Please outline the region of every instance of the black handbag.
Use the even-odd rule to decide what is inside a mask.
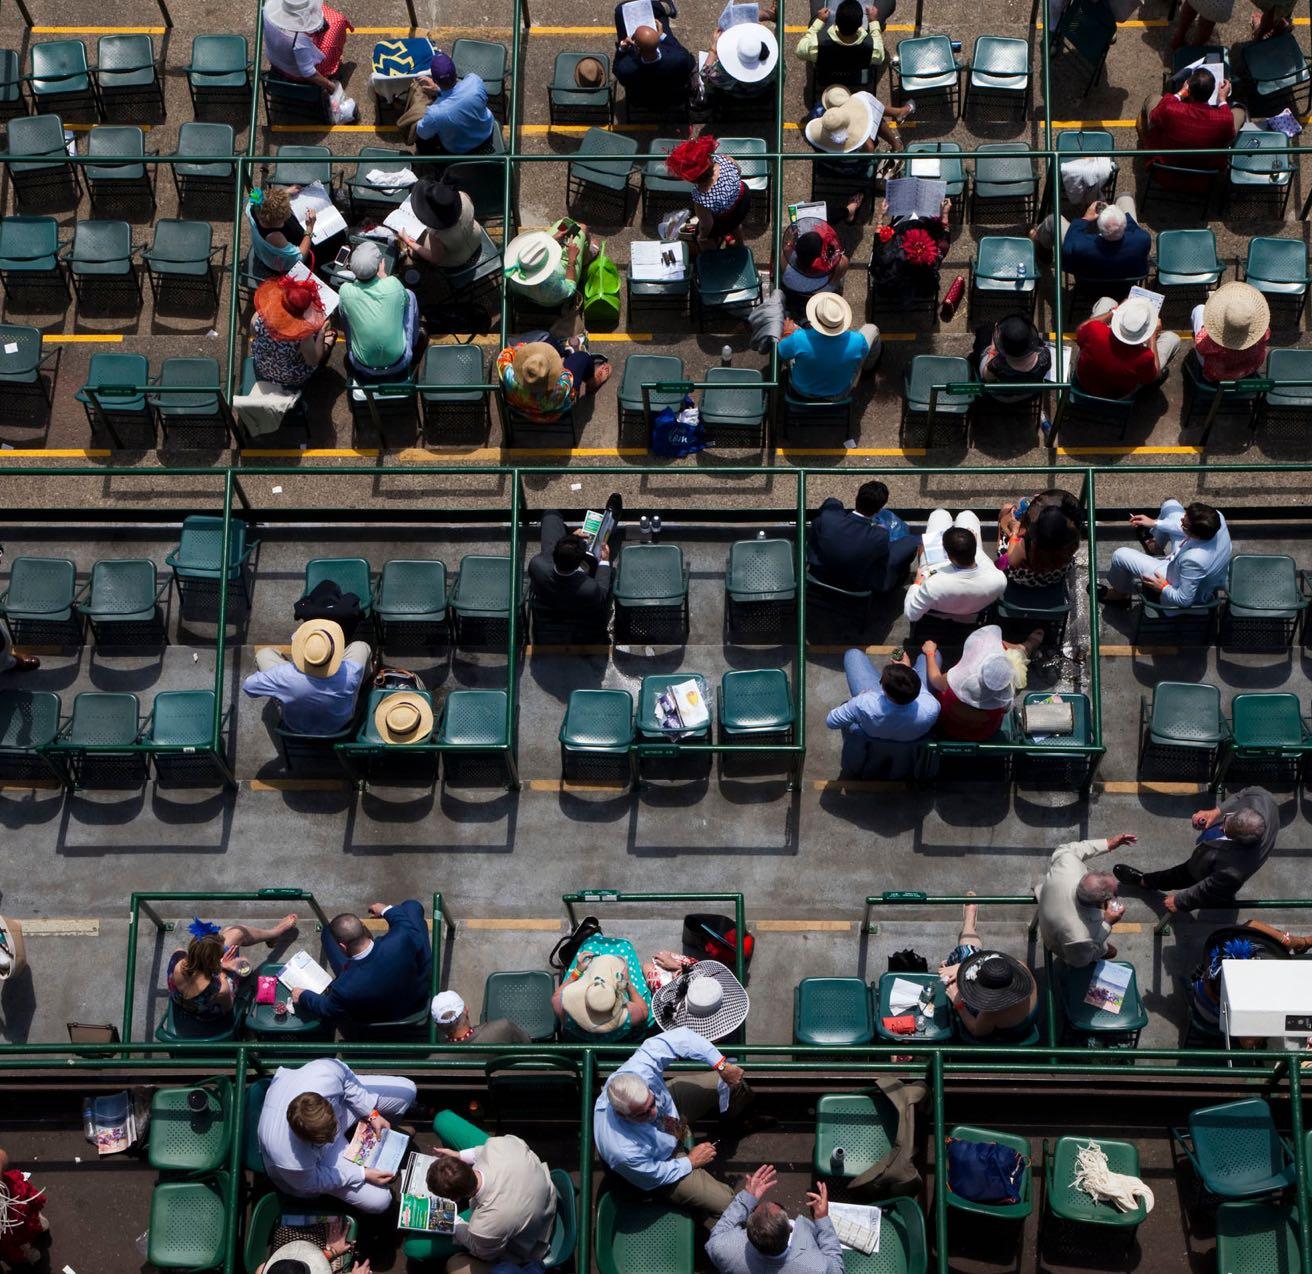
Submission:
[[[596,916],[585,916],[574,928],[571,933],[561,938],[553,948],[548,958],[549,967],[561,972],[568,969],[583,944],[590,938],[601,934],[602,929]]]
[[[893,973],[924,973],[928,972],[927,960],[912,948],[906,948],[888,955],[888,972]]]

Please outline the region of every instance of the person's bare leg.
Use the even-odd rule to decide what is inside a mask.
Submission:
[[[880,124],[876,133],[882,141],[886,143],[893,152],[899,153],[905,150],[905,145],[898,131],[888,119],[883,119]]]
[[[968,945],[978,947],[982,945],[977,929],[978,907],[974,902],[963,905],[963,916],[962,925],[957,941],[957,946]],[[975,895],[975,890],[966,890],[966,895],[971,897]]]
[[[1027,637],[1023,643],[1018,643],[1003,642],[1004,647],[1012,649],[1019,649],[1024,651],[1028,662],[1041,647],[1045,631],[1041,628],[1036,628]]]
[[[845,221],[850,224],[855,222],[857,216],[867,196],[864,191],[858,191],[849,197],[846,204]]]
[[[221,936],[225,948],[233,946],[243,948],[263,942],[272,945],[297,925],[297,913],[289,913],[283,920],[268,928],[236,924],[224,927]]]

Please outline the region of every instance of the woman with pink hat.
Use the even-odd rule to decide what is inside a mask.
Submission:
[[[273,70],[286,79],[316,84],[329,95],[335,124],[349,122],[355,115],[355,101],[346,97],[344,87],[335,77],[340,68],[348,34],[355,29],[350,20],[322,0],[266,0],[263,9],[263,47]]]

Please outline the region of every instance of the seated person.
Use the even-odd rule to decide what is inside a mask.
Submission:
[[[775,1167],[765,1164],[746,1177],[743,1186],[716,1223],[706,1244],[706,1253],[720,1274],[752,1274],[776,1269],[782,1274],[845,1274],[842,1247],[829,1215],[827,1186],[818,1182],[815,1193],[805,1195],[810,1217],[799,1215],[792,1223],[782,1207],[764,1198],[776,1183]]]
[[[341,1199],[360,1212],[381,1214],[394,1203],[388,1186],[394,1175],[372,1167],[364,1168],[343,1155],[360,1121],[368,1121],[379,1134],[391,1125],[389,1119],[404,1115],[416,1101],[415,1083],[402,1077],[379,1075],[357,1076],[343,1061],[322,1057],[299,1067],[280,1067],[275,1073],[266,1093],[256,1132],[267,1175],[275,1188],[296,1198],[311,1199],[324,1194]]]
[[[478,74],[459,76],[453,61],[447,53],[436,51],[433,56],[429,75],[417,77],[412,83],[405,106],[396,124],[419,154],[473,155],[494,153],[493,133],[500,126],[489,108],[486,85]]]
[[[301,388],[328,359],[336,341],[336,331],[328,326],[317,286],[311,281],[293,279],[284,275],[264,282],[255,290],[251,350],[257,377],[290,389]]]
[[[360,379],[379,381],[406,376],[423,349],[416,295],[397,278],[387,273],[381,250],[377,242],[367,238],[356,245],[349,258],[348,267],[355,279],[343,283],[339,290],[340,311],[346,326],[348,338],[347,360],[350,370]]]
[[[609,363],[586,351],[586,332],[563,343],[545,332],[541,334],[547,339],[530,342],[513,342],[499,353],[495,367],[507,402],[513,410],[534,423],[553,423],[590,393],[596,394],[611,376],[612,369]]]
[[[1027,685],[1027,664],[1042,644],[1044,630],[1036,628],[1022,644],[1004,642],[998,625],[990,625],[974,630],[965,641],[961,658],[945,675],[942,671],[942,658],[935,641],[926,641],[922,646],[923,676],[941,704],[936,731],[940,738],[966,742],[987,742],[998,733],[1011,710],[1016,693]]]
[[[427,1174],[427,1187],[433,1195],[454,1200],[459,1212],[452,1241],[469,1256],[454,1256],[447,1265],[448,1274],[473,1274],[493,1268],[539,1268],[548,1253],[557,1210],[556,1192],[547,1166],[517,1135],[490,1136],[477,1147],[459,1150],[439,1146]]]
[[[458,269],[472,262],[481,250],[482,227],[475,217],[474,205],[469,195],[445,180],[422,176],[410,191],[411,210],[426,228],[419,241],[401,233],[398,238],[413,265],[439,267],[445,270]]]
[[[347,1262],[339,1267],[350,1274],[371,1274],[370,1262],[351,1260],[353,1245],[346,1236],[346,1226],[343,1217],[328,1218],[326,1241],[323,1246],[308,1239],[295,1239],[280,1244],[263,1264],[256,1269],[255,1274],[333,1274],[344,1257]],[[295,1230],[291,1227],[279,1226],[280,1230]]]
[[[1146,300],[1133,296],[1119,304],[1109,297],[1102,297],[1095,303],[1091,317],[1075,330],[1078,353],[1073,362],[1071,375],[1076,388],[1093,396],[1111,399],[1131,398],[1142,388],[1160,383],[1166,377],[1170,362],[1179,347],[1180,339],[1174,332],[1163,329],[1160,317]]]
[[[661,109],[673,115],[685,113],[692,100],[696,59],[671,32],[662,0],[655,0],[653,11],[660,25],[660,30],[647,25],[637,27],[631,38],[625,35],[621,4],[616,6],[617,45],[613,63],[616,81],[625,88],[626,102],[643,110]]]
[[[866,323],[856,332],[850,330],[853,318],[851,307],[844,298],[833,293],[823,292],[812,297],[806,304],[807,327],[799,327],[790,318],[783,323],[783,338],[777,344],[779,358],[789,362],[789,384],[791,392],[798,397],[820,400],[840,399],[850,395],[862,375],[874,370],[884,349],[877,325]]]
[[[346,97],[343,85],[334,78],[340,68],[348,34],[355,28],[345,16],[321,0],[266,0],[263,9],[263,50],[272,68],[280,76],[291,81],[315,84],[328,94],[334,123],[349,123],[356,114],[355,101]]]
[[[464,999],[457,992],[446,990],[433,997],[430,1011],[445,1043],[466,1043],[507,1044],[530,1043],[530,1037],[522,1027],[507,1018],[501,1018],[473,1025]]]
[[[1098,586],[1098,600],[1122,607],[1130,605],[1136,578],[1145,594],[1165,607],[1183,609],[1209,601],[1226,582],[1232,550],[1231,539],[1224,516],[1213,507],[1197,500],[1186,508],[1176,499],[1165,499],[1156,518],[1135,514],[1129,521],[1137,530],[1145,551],[1122,547],[1113,552],[1106,585]]]
[[[308,210],[304,226],[292,210],[291,200],[292,188],[281,186],[267,186],[253,190],[245,209],[252,247],[257,262],[267,270],[280,275],[302,262],[308,265],[312,258],[312,234],[316,216],[314,210]]]
[[[737,97],[759,96],[773,91],[773,80],[778,60],[778,46],[775,34],[759,22],[738,22],[713,34],[706,59],[701,69],[703,86],[708,90],[716,90]],[[759,13],[762,21],[773,21],[773,9]]]
[[[597,936],[585,942],[552,997],[552,1006],[561,1022],[565,1038],[595,1043],[623,1041],[643,1037],[651,1016],[651,996],[635,949],[630,941]]]
[[[904,602],[904,615],[912,623],[931,613],[970,623],[974,622],[978,614],[996,602],[1006,589],[1006,578],[990,559],[984,548],[978,515],[966,509],[954,518],[946,509],[936,509],[930,514],[920,548],[921,558],[916,581],[907,592]]]
[[[718,151],[718,140],[703,133],[697,138],[679,143],[666,156],[666,170],[674,179],[691,183],[690,197],[696,217],[681,233],[695,234],[700,243],[722,245],[738,240],[736,232],[748,215],[751,205],[751,191],[742,178],[740,166],[732,156]]]
[[[546,231],[529,231],[519,234],[507,244],[504,253],[505,275],[510,291],[542,309],[557,309],[578,304],[580,284],[588,265],[600,251],[586,224],[563,218]]]
[[[807,298],[822,291],[840,292],[843,279],[851,263],[830,223],[814,218],[802,218],[806,229],[800,234],[786,233],[784,243],[785,267],[781,281],[790,309],[795,305],[804,304]]]
[[[862,484],[857,490],[854,510],[847,510],[836,496],[827,498],[811,521],[807,538],[808,569],[821,581],[846,590],[885,592],[905,583],[907,567],[920,547],[920,537],[903,534],[894,539],[888,522],[897,516],[887,510],[888,488],[883,482],[872,480]]]
[[[1023,519],[1017,516],[1015,505],[1009,503],[1001,508],[998,521],[1000,550],[996,565],[1007,574],[1009,582],[1025,588],[1045,588],[1059,583],[1065,579],[1080,544],[1078,527],[1060,506],[1042,505],[1034,518],[1028,517],[1028,507]]]
[[[241,925],[219,926],[197,919],[188,927],[192,937],[187,947],[177,949],[170,955],[166,976],[169,999],[176,1013],[184,1014],[199,1022],[217,1023],[232,1019],[236,986],[234,979],[242,962],[239,958],[240,949],[260,943],[273,944],[296,926],[297,916],[291,913],[275,926],[264,928]]]
[[[1036,383],[1044,381],[1052,365],[1052,355],[1048,344],[1029,318],[1020,313],[1005,317],[995,325],[980,325],[975,334],[975,360],[981,381],[992,384],[1014,383]],[[999,393],[991,396],[997,401],[1013,403],[1031,402],[1041,391],[1021,390],[1013,393]]]
[[[983,950],[977,930],[977,904],[971,903],[963,906],[963,923],[956,946],[939,969],[939,976],[945,984],[949,1001],[962,1027],[969,1036],[980,1039],[1025,1027],[1037,1011],[1037,982],[1032,972],[1012,956],[993,950]]]
[[[1154,94],[1146,98],[1138,120],[1140,147],[1169,151],[1229,147],[1248,116],[1243,107],[1230,107],[1231,84],[1227,81],[1217,86],[1212,72],[1201,67],[1193,72],[1180,92],[1163,94],[1153,106]],[[1150,157],[1146,162],[1150,168],[1163,163],[1194,169],[1224,169],[1228,160],[1222,154],[1178,156],[1164,154]],[[1205,191],[1209,178],[1199,175],[1165,172],[1154,175],[1163,188],[1180,191]],[[1215,89],[1218,96],[1217,105],[1211,105],[1209,101]]]
[[[844,774],[859,775],[865,761],[867,741],[912,742],[923,738],[932,730],[940,712],[939,703],[926,683],[923,654],[914,669],[905,651],[885,666],[882,673],[876,673],[872,660],[861,649],[849,649],[844,656],[844,667],[851,699],[828,713],[826,727],[845,731],[841,768]]]
[[[528,569],[533,601],[542,607],[569,615],[581,629],[595,627],[604,628],[609,613],[612,566],[610,544],[601,545],[595,566],[591,565],[586,551],[590,538],[582,529],[569,533],[559,512],[544,512],[542,520],[541,551],[530,561]],[[618,519],[621,506],[619,495],[611,495],[607,506]]]
[[[910,216],[888,219],[887,200],[882,200],[879,215],[874,227],[874,237],[869,275],[869,286],[875,296],[889,303],[901,305],[909,301],[932,298],[937,302],[940,280],[940,267],[950,242],[951,199],[944,198],[939,218]]]
[[[1077,285],[1106,282],[1122,286],[1106,289],[1122,299],[1131,285],[1124,280],[1137,280],[1148,275],[1153,236],[1137,223],[1134,196],[1126,193],[1110,203],[1098,199],[1090,204],[1083,217],[1073,223],[1060,216],[1062,239],[1061,255],[1063,271],[1073,277]],[[1051,252],[1053,228],[1052,218],[1046,218],[1028,233],[1037,245]]]
[[[864,10],[859,0],[840,0],[832,11],[833,23],[829,25],[831,13],[830,7],[821,8],[796,46],[796,56],[801,60],[817,65],[817,77],[822,66],[828,74],[826,84],[836,79],[848,83],[855,82],[862,70],[872,67],[879,68],[885,60],[885,51],[875,9]]]
[[[1245,922],[1225,925],[1209,934],[1204,945],[1202,958],[1189,975],[1188,982],[1191,1006],[1196,1017],[1219,1033],[1221,1029],[1220,1014],[1222,962],[1226,960],[1271,959],[1279,960],[1305,955],[1312,946],[1312,935],[1300,936],[1254,919]],[[1266,1042],[1250,1044],[1232,1039],[1231,1046],[1264,1047]]]
[[[319,993],[294,988],[291,994],[295,1005],[323,1021],[351,1026],[402,1019],[414,1013],[427,1001],[432,961],[430,930],[421,904],[413,899],[394,905],[371,903],[369,915],[387,919],[388,930],[375,941],[357,916],[347,912],[334,917],[322,936],[323,954],[335,977],[325,992]]]
[[[335,735],[348,729],[355,716],[357,698],[372,663],[372,652],[366,641],[345,642],[342,626],[331,620],[310,620],[300,625],[293,634],[290,657],[271,645],[255,649],[256,671],[243,681],[243,690],[249,697],[271,697],[281,705],[283,728],[295,734],[315,736]]]
[[[1233,281],[1223,284],[1210,294],[1206,303],[1195,306],[1190,317],[1195,339],[1193,354],[1203,379],[1213,383],[1229,380],[1237,380],[1258,375],[1265,363],[1271,336],[1269,306],[1265,297],[1249,283]]]

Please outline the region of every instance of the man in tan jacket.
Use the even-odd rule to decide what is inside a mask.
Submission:
[[[464,1250],[448,1260],[447,1274],[488,1274],[493,1263],[504,1260],[519,1264],[542,1259],[548,1254],[557,1204],[549,1169],[518,1136],[492,1136],[479,1147],[461,1151],[442,1148],[428,1172],[427,1183],[430,1193],[454,1200],[459,1211],[469,1210],[468,1221],[457,1220],[453,1241]]]

